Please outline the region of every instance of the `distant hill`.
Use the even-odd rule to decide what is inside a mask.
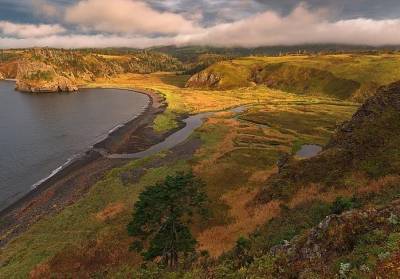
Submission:
[[[126,51],[107,49],[96,50],[90,49],[74,50],[70,50],[43,48],[33,48],[35,49],[15,50],[8,50],[0,52],[0,72],[8,78],[18,79],[17,88],[23,91],[30,91],[34,92],[43,91],[73,91],[77,89],[77,84],[87,82],[99,77],[109,77],[123,73],[149,73],[161,71],[175,72],[184,70],[183,64],[175,58],[166,54],[144,50],[132,50]]]
[[[219,62],[192,76],[185,86],[192,88],[212,90],[224,90],[261,85],[276,89],[301,95],[319,95],[362,102],[374,93],[379,86],[385,85],[400,79],[400,55],[396,54],[338,54],[334,55],[296,55],[269,57],[255,56]]]
[[[378,47],[362,45],[352,45],[330,44],[307,44],[303,45],[299,45],[287,46],[283,45],[279,46],[269,46],[252,48],[230,47],[226,47],[194,46],[184,46],[180,47],[174,46],[167,46],[148,48],[151,50],[167,54],[177,58],[184,63],[190,62],[194,62],[199,55],[206,54],[215,54],[233,57],[256,56],[275,56],[289,54],[303,54],[307,53],[314,54],[320,53],[321,54],[348,53],[350,52],[357,53],[397,51],[400,50],[400,46],[382,46]]]

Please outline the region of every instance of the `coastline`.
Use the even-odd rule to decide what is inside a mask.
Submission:
[[[0,218],[1,222],[0,231],[0,247],[4,247],[8,242],[21,233],[27,230],[30,226],[41,218],[51,213],[60,211],[68,205],[72,204],[88,191],[90,187],[103,177],[106,172],[115,167],[123,165],[126,161],[122,159],[110,159],[104,158],[95,149],[99,148],[108,150],[110,152],[140,152],[161,141],[175,131],[170,131],[164,134],[155,134],[149,137],[150,128],[158,114],[164,112],[167,107],[166,99],[159,93],[148,90],[120,88],[115,87],[111,89],[128,90],[136,93],[148,95],[149,99],[148,105],[140,115],[129,121],[113,128],[106,137],[93,145],[88,151],[53,171],[59,170],[50,175],[24,196],[6,207],[0,211]],[[143,134],[141,130],[145,130],[148,132]],[[79,89],[86,89],[84,86]],[[101,89],[105,87],[95,87]],[[140,140],[140,144],[136,143]]]

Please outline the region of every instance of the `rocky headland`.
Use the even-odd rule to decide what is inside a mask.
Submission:
[[[77,83],[73,80],[57,73],[53,67],[42,62],[34,62],[24,61],[19,64],[16,78],[17,80],[16,85],[16,89],[23,92],[30,92],[34,93],[47,92],[73,92],[78,90]]]

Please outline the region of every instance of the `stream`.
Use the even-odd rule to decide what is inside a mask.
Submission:
[[[154,155],[162,151],[170,149],[187,140],[192,133],[203,124],[204,120],[209,117],[216,113],[226,111],[236,113],[240,113],[244,112],[247,108],[247,106],[240,106],[231,109],[211,112],[206,112],[193,115],[183,120],[185,127],[170,135],[163,141],[157,144],[152,146],[146,150],[140,152],[128,154],[109,154],[106,150],[102,149],[95,149],[95,151],[99,152],[102,156],[111,159],[138,159]]]

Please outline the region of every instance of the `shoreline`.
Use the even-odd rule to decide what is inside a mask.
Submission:
[[[138,94],[142,94],[147,96],[149,100],[141,113],[132,119],[122,123],[120,123],[112,128],[105,134],[98,136],[96,141],[89,147],[78,154],[75,154],[70,157],[63,163],[52,170],[47,176],[40,180],[36,182],[30,186],[31,190],[21,197],[2,208],[0,208],[0,219],[4,211],[5,211],[16,203],[23,199],[27,196],[33,191],[37,188],[42,187],[42,185],[52,181],[51,179],[57,177],[61,172],[66,171],[70,168],[74,168],[75,164],[81,165],[77,161],[85,161],[88,159],[85,157],[92,157],[91,153],[96,153],[95,149],[96,149],[98,145],[105,149],[104,142],[117,142],[117,140],[112,138],[116,135],[113,134],[121,134],[122,132],[117,130],[122,130],[125,126],[129,126],[144,114],[147,113],[146,112],[152,104],[154,96],[152,96],[150,92],[145,93],[137,91],[132,89],[112,88],[97,88],[100,89],[111,89],[131,91]],[[12,82],[15,80],[10,79],[2,81],[8,81]],[[89,89],[87,88],[81,87],[82,90]]]
[[[142,94],[148,96],[149,100],[144,110],[141,114],[130,120],[124,123],[121,123],[111,129],[108,133],[101,136],[101,139],[96,142],[86,150],[81,152],[80,154],[76,154],[67,159],[64,163],[58,166],[51,171],[49,175],[31,185],[31,190],[21,197],[5,207],[0,210],[0,218],[9,211],[9,208],[28,198],[36,193],[30,193],[35,192],[37,188],[43,188],[46,184],[50,183],[54,180],[56,180],[58,176],[63,176],[62,172],[71,171],[82,164],[81,162],[91,161],[91,157],[92,158],[96,157],[91,153],[98,153],[95,149],[99,147],[102,148],[107,149],[107,145],[120,144],[117,139],[114,139],[115,136],[119,134],[124,134],[123,128],[126,126],[130,126],[134,125],[137,120],[146,114],[148,110],[153,104],[155,98],[154,93],[131,89],[123,88],[104,88],[100,87],[97,89],[111,89],[131,91],[135,93]],[[7,81],[14,82],[14,79],[5,79],[2,81]],[[89,88],[82,87],[80,89],[84,90]]]
[[[129,121],[113,128],[103,139],[93,145],[85,152],[67,164],[58,171],[50,175],[25,195],[9,205],[0,211],[0,219],[2,223],[0,227],[0,247],[4,247],[7,243],[22,232],[27,230],[30,226],[41,218],[53,212],[57,212],[76,201],[90,189],[105,173],[113,168],[124,164],[127,160],[119,159],[111,159],[105,158],[94,149],[99,148],[105,149],[111,152],[140,152],[150,146],[143,145],[135,145],[135,141],[129,142],[133,139],[146,139],[140,135],[142,129],[148,128],[152,125],[154,120],[160,113],[164,112],[168,105],[164,96],[157,92],[148,90],[115,87],[110,89],[126,90],[141,94],[147,95],[149,99],[148,105],[140,115]],[[147,145],[151,145],[156,144],[168,136],[169,133],[152,137]],[[108,89],[103,87],[93,87],[100,89]],[[82,87],[79,89],[86,89],[89,87]]]

